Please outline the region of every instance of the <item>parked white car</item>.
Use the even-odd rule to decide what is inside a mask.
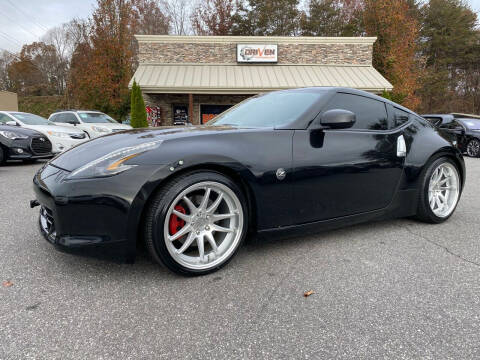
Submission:
[[[114,132],[132,129],[130,125],[121,124],[106,114],[96,111],[68,110],[70,111],[64,111],[56,112],[50,115],[49,120],[58,125],[74,127],[87,133],[90,138],[94,138]]]
[[[52,144],[52,153],[58,153],[69,149],[74,146],[84,142],[88,140],[86,133],[80,130],[67,127],[59,126],[40,116],[30,113],[7,111],[0,111],[0,124],[18,126],[38,131],[46,136]]]

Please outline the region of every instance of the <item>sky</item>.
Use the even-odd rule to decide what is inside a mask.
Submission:
[[[21,48],[22,44],[38,41],[46,32],[50,28],[57,26],[69,21],[74,18],[86,18],[92,13],[96,0],[0,0],[0,50],[5,49],[11,52],[18,52]],[[480,15],[480,0],[467,0],[471,7]]]

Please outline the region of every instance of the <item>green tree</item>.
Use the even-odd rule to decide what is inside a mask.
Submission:
[[[300,26],[302,35],[311,36],[357,36],[362,35],[362,5],[359,1],[333,0],[310,0],[307,4],[307,12],[301,13]]]
[[[147,116],[145,105],[140,88],[137,84],[135,80],[134,80],[131,91],[131,101],[130,105],[131,111],[131,126],[134,128],[143,128],[148,127]]]
[[[457,111],[480,112],[480,90],[479,83],[480,77],[479,73],[480,61],[480,35],[477,29],[477,15],[461,0],[431,0],[422,7],[423,23],[421,35],[421,54],[425,64],[425,70],[422,77],[422,86],[419,92],[422,99],[422,111],[448,112]]]
[[[237,35],[272,36],[286,36],[297,35],[299,28],[300,12],[298,8],[299,0],[250,0],[246,2],[239,1],[237,11],[233,17],[232,34]]]

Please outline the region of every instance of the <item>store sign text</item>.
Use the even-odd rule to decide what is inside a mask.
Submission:
[[[277,45],[267,44],[237,44],[237,62],[277,62],[277,58],[278,52]]]

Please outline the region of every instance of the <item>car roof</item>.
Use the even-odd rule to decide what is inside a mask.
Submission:
[[[68,112],[77,112],[81,113],[85,112],[98,113],[102,113],[101,111],[93,110],[81,110],[71,109],[68,109],[64,110],[57,110],[51,114],[54,114]]]
[[[392,106],[416,116],[420,118],[420,116],[411,110],[390,100],[366,91],[344,87],[303,87],[305,88],[300,88],[281,90],[276,91],[279,92],[316,92],[328,95],[321,97],[316,104],[322,109],[331,99],[336,93],[343,93],[362,96],[376,100]],[[317,113],[313,114],[313,110],[310,110],[300,118],[288,124],[280,126],[276,129],[303,129],[310,124],[313,118]],[[257,95],[262,97],[263,94]]]
[[[444,119],[447,118],[453,119],[455,117],[451,114],[423,114],[420,116],[425,117],[435,117]]]
[[[454,120],[463,121],[480,121],[480,118],[470,118],[466,117],[464,118],[457,118]]]
[[[461,118],[476,119],[480,119],[480,115],[469,114],[461,113],[452,113],[452,117],[453,116],[456,118]]]
[[[415,112],[401,105],[381,96],[362,90],[352,88],[344,87],[308,87],[304,88],[285,90],[286,91],[306,90],[313,91],[324,91],[345,93],[362,96],[371,98],[380,101],[384,102],[407,112],[417,115]]]
[[[5,113],[10,114],[10,113],[25,114],[33,114],[31,113],[24,112],[18,111],[7,111],[3,110],[5,111],[0,111],[1,113]]]

